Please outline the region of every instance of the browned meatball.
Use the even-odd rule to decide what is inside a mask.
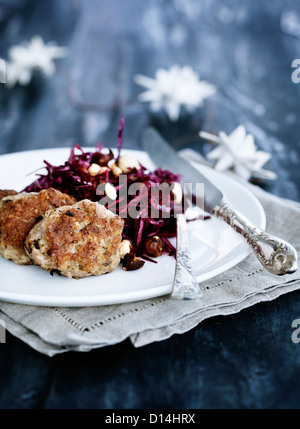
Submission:
[[[4,198],[5,197],[15,195],[19,194],[16,191],[12,190],[1,190],[0,188],[0,200]]]
[[[83,200],[70,207],[63,207],[53,210],[49,210],[41,221],[32,229],[27,238],[25,244],[28,254],[33,260],[37,264],[47,271],[57,271],[64,276],[77,279],[93,275],[99,275],[113,271],[120,264],[120,254],[119,250],[122,237],[124,222],[121,218],[97,203],[87,200]]]
[[[40,191],[39,193],[23,193],[12,196],[7,196],[0,201],[0,253],[5,259],[9,259],[20,265],[27,265],[32,263],[31,259],[25,251],[24,246],[25,239],[32,228],[43,216],[48,210],[62,206],[76,203],[74,198],[51,188],[49,189]]]

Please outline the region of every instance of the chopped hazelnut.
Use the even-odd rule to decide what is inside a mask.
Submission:
[[[123,173],[129,173],[131,169],[135,169],[140,170],[141,168],[141,167],[138,161],[134,158],[128,155],[124,155],[119,158],[117,163],[117,167],[119,167]]]
[[[123,264],[122,266],[123,270],[127,271],[131,271],[136,270],[142,268],[145,263],[146,262],[140,259],[141,258],[136,257],[132,254],[126,254],[123,260]]]
[[[101,174],[102,174],[107,171],[109,171],[111,170],[107,167],[102,167],[97,164],[93,164],[95,163],[91,164],[88,170],[88,172],[91,176],[95,176]]]
[[[117,196],[117,192],[115,187],[114,185],[110,183],[106,183],[105,188],[105,192],[106,196],[112,200],[116,200]]]
[[[99,174],[102,174],[106,172],[106,171],[110,171],[110,168],[106,167],[100,167],[101,169]]]
[[[153,257],[158,257],[162,255],[163,249],[163,242],[160,237],[156,236],[152,236],[154,237],[148,237],[145,242],[145,250],[147,253],[149,255]]]
[[[120,258],[123,259],[124,259],[125,256],[131,252],[132,248],[131,242],[127,239],[123,239],[120,245],[119,252],[120,250]]]
[[[171,186],[171,195],[173,199],[173,200],[176,204],[180,204],[182,202],[183,194],[182,188],[181,184],[177,182],[173,182]]]
[[[99,174],[101,170],[101,167],[97,164],[93,163],[93,165],[92,163],[88,169],[88,173],[92,176],[95,176]]]
[[[122,170],[115,164],[115,160],[111,160],[108,165],[112,172],[115,177],[117,177],[121,175],[122,174]]]
[[[104,152],[104,150],[95,153],[92,158],[92,163],[95,163],[101,166],[107,166],[110,160],[114,159],[114,155],[111,149],[110,148],[108,152]]]

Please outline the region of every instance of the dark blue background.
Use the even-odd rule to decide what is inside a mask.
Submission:
[[[29,87],[15,87],[11,91],[0,85],[0,153],[51,147],[70,147],[76,144],[95,146],[100,139],[106,146],[115,146],[120,117],[125,114],[124,148],[140,148],[139,137],[146,124],[152,124],[177,148],[192,147],[203,153],[208,149],[198,138],[200,128],[216,132],[220,130],[230,131],[242,122],[253,135],[259,148],[273,154],[269,167],[278,173],[278,181],[260,185],[280,196],[300,201],[300,121],[300,84],[294,84],[291,79],[293,59],[300,58],[300,6],[289,0],[248,1],[244,0],[88,0],[0,0],[0,57],[6,58],[9,47],[39,34],[47,41],[53,40],[69,49],[68,58],[57,61],[57,73],[45,81],[36,75]],[[300,291],[280,297],[272,302],[258,305],[235,315],[209,319],[188,333],[135,350],[129,342],[86,353],[69,353],[51,358],[39,354],[8,334],[6,344],[1,345],[0,362],[1,383],[0,408],[295,408],[299,408],[300,346],[291,341],[291,321],[299,317]],[[173,124],[163,115],[150,115],[147,107],[136,99],[142,90],[132,79],[138,72],[152,77],[158,67],[170,68],[174,63],[191,65],[203,78],[215,84],[219,92],[205,102],[205,107]],[[297,25],[288,28],[287,12],[291,12]]]

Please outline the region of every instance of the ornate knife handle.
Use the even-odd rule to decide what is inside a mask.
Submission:
[[[201,298],[203,295],[196,278],[193,273],[188,241],[187,229],[186,224],[186,219],[184,214],[177,214],[177,233],[176,256],[176,266],[173,287],[171,298],[178,299],[194,299]]]
[[[291,244],[256,227],[252,224],[239,212],[234,210],[234,209],[229,202],[223,200],[214,210],[213,212],[216,217],[222,219],[228,223],[233,229],[244,237],[252,249],[254,253],[265,269],[275,275],[293,274],[297,269],[298,262],[297,264],[298,257],[297,252]]]

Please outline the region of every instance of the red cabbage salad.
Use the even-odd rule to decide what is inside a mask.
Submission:
[[[124,127],[124,118],[122,118],[118,135],[117,156],[114,155],[111,149],[107,150],[100,142],[96,147],[94,152],[86,152],[78,145],[71,149],[69,158],[63,165],[55,166],[44,160],[47,174],[38,174],[38,179],[24,189],[23,192],[38,192],[51,187],[74,197],[78,200],[87,199],[96,202],[100,199],[96,188],[101,184],[112,184],[116,191],[115,206],[119,215],[124,218],[123,239],[129,240],[131,244],[132,254],[137,257],[155,262],[152,256],[160,256],[146,250],[152,237],[160,238],[162,245],[162,252],[175,256],[176,250],[169,239],[176,236],[176,220],[173,214],[176,203],[171,197],[168,206],[162,204],[160,193],[154,193],[160,197],[155,199],[150,191],[164,183],[169,185],[180,182],[180,176],[169,171],[159,168],[151,172],[142,165],[130,167],[126,170],[127,187],[134,183],[143,183],[148,192],[146,196],[147,200],[147,211],[149,215],[145,216],[145,207],[133,218],[120,213],[124,208],[121,197],[122,191],[119,178],[120,170],[116,170],[122,159],[123,133]],[[125,208],[129,208],[133,204],[137,205],[137,195],[128,195]],[[159,210],[159,216],[151,217],[151,209]],[[110,210],[110,202],[105,206]],[[164,211],[168,212],[166,216],[164,216]]]

